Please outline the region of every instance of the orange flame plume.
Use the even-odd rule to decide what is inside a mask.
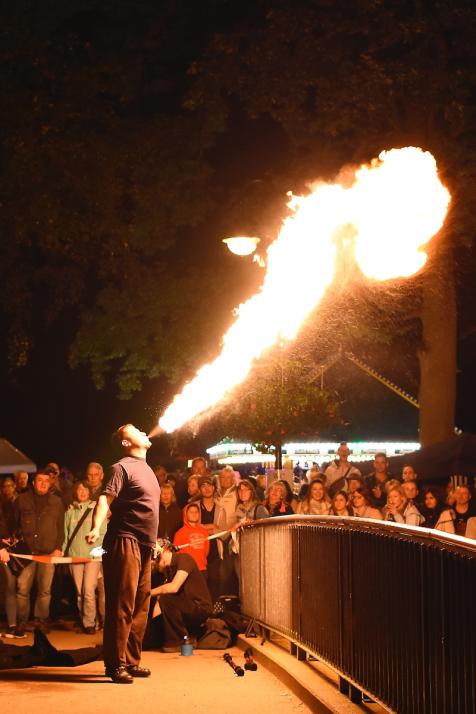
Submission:
[[[442,226],[448,209],[450,194],[438,179],[435,157],[417,148],[409,147],[381,153],[379,157],[356,171],[353,186],[345,188],[338,184],[320,184],[307,196],[292,196],[289,205],[293,213],[284,220],[279,236],[268,249],[266,274],[260,290],[237,309],[235,321],[223,338],[222,352],[214,361],[203,366],[196,375],[173,400],[159,420],[158,430],[172,432],[219,401],[231,388],[244,381],[254,360],[279,339],[293,339],[307,315],[315,308],[334,279],[337,250],[336,235],[348,223],[353,228],[351,244],[358,265],[366,277],[379,280],[410,276],[422,268],[428,258],[423,248]],[[286,275],[300,274],[300,290],[290,291],[285,289]],[[316,268],[320,277],[316,280]]]

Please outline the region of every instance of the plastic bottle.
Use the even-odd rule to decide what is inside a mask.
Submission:
[[[193,654],[193,646],[188,635],[184,635],[183,642],[181,646],[181,656],[192,656]]]

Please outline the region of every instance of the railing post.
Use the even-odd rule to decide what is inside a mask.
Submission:
[[[339,692],[345,695],[349,695],[349,683],[346,679],[341,676],[339,676]]]

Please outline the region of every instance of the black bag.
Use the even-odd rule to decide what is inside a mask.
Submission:
[[[232,610],[224,610],[220,616],[224,621],[229,629],[232,635],[233,640],[235,640],[237,635],[241,634],[246,632],[250,619],[246,617],[239,613]]]
[[[232,645],[232,635],[226,624],[222,619],[216,618],[208,618],[204,624],[205,628],[204,634],[198,639],[197,645],[197,649],[207,649],[214,650],[226,649]]]
[[[235,595],[221,595],[217,600],[214,605],[213,610],[213,614],[219,616],[226,610],[231,610],[239,614],[241,610],[241,606],[239,597]]]

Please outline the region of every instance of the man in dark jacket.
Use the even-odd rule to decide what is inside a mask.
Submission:
[[[15,503],[16,511],[17,528],[31,553],[41,555],[62,556],[61,550],[64,534],[64,508],[61,499],[49,491],[51,485],[50,476],[46,471],[38,471],[34,477],[32,491],[21,493]],[[46,619],[48,618],[51,598],[51,588],[54,572],[54,565],[49,563],[30,562],[18,576],[17,585],[17,637],[24,633],[30,610],[30,592],[36,580],[37,593],[34,608],[34,615],[37,627],[46,630]]]

